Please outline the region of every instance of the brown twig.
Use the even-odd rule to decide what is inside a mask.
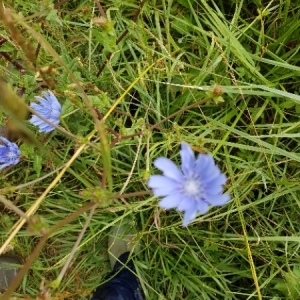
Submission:
[[[150,126],[149,130],[157,129],[159,125],[171,119],[179,114],[184,112],[190,109],[198,106],[206,102],[207,102],[208,99],[206,98],[196,102],[189,105],[170,115],[159,122],[155,124]],[[139,132],[129,135],[117,135],[114,139],[111,144],[111,148],[119,141],[122,139],[125,139],[137,136],[140,136],[144,134],[144,131],[139,131]]]
[[[0,46],[4,44],[6,41],[7,43],[7,39],[1,36],[0,42]]]
[[[41,43],[39,42],[36,49],[35,54],[35,59],[34,66],[37,67],[37,61],[38,57],[41,47]],[[44,23],[42,23],[41,28],[42,31],[44,27]]]
[[[98,0],[95,0],[96,5],[97,5],[101,15],[103,17],[107,20],[107,16],[102,6]]]
[[[104,116],[102,114],[96,106],[93,106],[94,111],[96,112],[97,116],[100,121],[102,120]],[[107,131],[112,134],[116,136],[117,138],[119,135],[119,133],[114,130],[110,128],[106,128]]]
[[[1,195],[0,196],[0,202],[7,208],[13,211],[18,215],[23,218],[25,218],[28,222],[29,220],[29,219],[25,213],[20,209],[16,206],[10,201]]]
[[[0,55],[13,65],[15,66],[22,75],[26,72],[22,65],[18,62],[14,60],[12,60],[12,58],[5,52],[0,52]]]
[[[57,9],[58,8],[69,1],[70,0],[63,0],[59,2],[55,4],[54,3],[54,8]]]

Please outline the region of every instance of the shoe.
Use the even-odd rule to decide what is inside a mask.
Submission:
[[[5,290],[14,279],[16,276],[18,271],[21,267],[22,261],[19,257],[11,255],[5,254],[4,255],[0,255],[0,291],[1,293],[5,291]]]
[[[137,254],[140,250],[140,245],[138,245],[136,239],[137,235],[137,231],[135,227],[135,222],[129,219],[125,218],[111,228],[108,240],[108,251],[111,267],[113,269],[118,258],[123,254],[127,252],[133,252]]]

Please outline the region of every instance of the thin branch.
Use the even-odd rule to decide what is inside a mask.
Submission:
[[[69,1],[70,0],[63,0],[59,2],[55,4],[54,3],[54,8],[57,9],[58,8]]]
[[[101,15],[103,17],[107,20],[107,16],[102,6],[98,0],[95,0],[96,5],[97,5]]]
[[[159,129],[158,126],[167,121],[171,119],[179,114],[184,112],[190,109],[198,106],[206,102],[207,102],[208,99],[206,98],[191,104],[170,115],[159,122],[153,125],[152,124],[148,130]],[[132,138],[130,137],[140,136],[145,134],[145,132],[143,130],[136,133],[129,135],[119,135],[114,138],[112,142],[110,147],[113,148],[114,145],[118,142],[123,139]]]
[[[39,42],[36,49],[35,54],[35,58],[34,67],[37,67],[37,63],[38,57],[41,47],[41,43]],[[41,28],[42,31],[44,28],[44,23],[42,23]]]
[[[77,249],[82,239],[85,232],[89,225],[96,208],[96,203],[91,209],[90,213],[74,245],[68,257],[68,258],[61,271],[57,278],[57,283],[59,284],[63,278],[63,276],[64,276]]]
[[[7,39],[2,36],[0,38],[0,46],[4,44],[4,43],[8,41]]]
[[[28,223],[29,219],[27,215],[20,209],[11,202],[1,195],[0,196],[0,201],[4,206],[13,211],[21,217],[25,219]]]
[[[25,70],[21,64],[15,60],[14,60],[5,52],[0,52],[0,55],[13,65],[17,68],[17,69],[22,75],[25,74],[26,71]]]
[[[47,178],[56,173],[63,168],[66,164],[63,164],[63,165],[59,167],[47,174],[41,177],[26,183],[18,185],[19,186],[12,187],[8,187],[1,189],[0,188],[0,192],[3,194],[6,194],[8,192],[19,190],[31,185],[32,185],[41,181]]]

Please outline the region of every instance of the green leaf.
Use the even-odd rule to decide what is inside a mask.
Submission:
[[[74,106],[72,102],[67,98],[64,102],[62,106],[61,116],[62,115],[63,117],[63,115],[71,113],[74,109]]]
[[[105,107],[107,107],[111,106],[112,101],[111,100],[107,95],[106,93],[103,93],[99,95],[89,95],[88,98],[92,106],[96,106],[100,111],[102,113],[105,108],[106,111]]]
[[[32,145],[28,144],[24,144],[26,143],[22,144],[19,148],[20,148],[21,154],[27,158],[29,158],[34,159],[35,155],[34,151],[34,147]]]
[[[274,287],[276,289],[280,291],[286,295],[290,299],[299,299],[300,295],[300,288],[299,277],[293,272],[288,272],[284,273],[284,279],[286,280],[283,280],[277,283]],[[296,272],[299,273],[299,268]],[[295,271],[295,267],[294,270]]]
[[[40,155],[36,154],[35,153],[34,160],[34,165],[33,165],[35,172],[36,172],[38,177],[39,177],[41,172],[42,166],[42,157]]]
[[[300,280],[300,266],[294,266],[293,271],[294,275],[297,276]]]
[[[185,7],[186,8],[190,9],[189,8],[191,7],[189,6],[194,4],[192,3],[195,1],[191,0],[192,1],[186,0],[178,0],[178,3]],[[191,4],[189,4],[190,2]]]
[[[102,31],[104,32],[99,31],[99,29],[93,28],[92,31],[93,34],[98,43],[102,45],[106,51],[112,52],[116,50],[116,37],[111,35],[110,33],[106,32]]]
[[[55,9],[50,9],[52,10],[48,11],[46,18],[46,20],[52,22],[56,23],[60,25],[62,25],[62,23],[60,19],[57,14],[57,10]]]

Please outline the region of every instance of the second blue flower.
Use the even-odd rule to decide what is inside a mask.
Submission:
[[[31,103],[30,106],[33,109],[42,116],[49,121],[54,124],[57,125],[60,123],[61,105],[53,93],[49,90],[47,91],[49,92],[42,92],[44,98],[37,96],[34,98],[41,104],[35,103]],[[55,128],[49,124],[45,122],[38,117],[34,115],[33,115],[29,121],[32,124],[39,127],[39,132],[43,132],[47,133],[53,131]]]

